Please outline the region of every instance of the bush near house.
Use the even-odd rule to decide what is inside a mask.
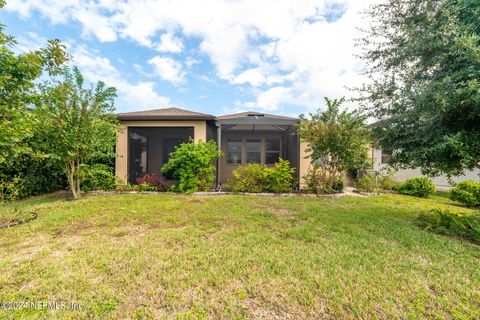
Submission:
[[[449,196],[451,200],[457,201],[469,207],[480,207],[480,182],[476,182],[471,180],[467,180],[456,184],[454,188],[450,191]]]
[[[186,193],[190,193],[200,191],[205,191],[211,188],[215,179],[215,167],[213,164],[217,157],[221,156],[221,152],[218,150],[217,145],[214,141],[196,143],[192,141],[188,143],[183,143],[176,147],[174,152],[170,154],[169,160],[162,168],[162,173],[171,173],[173,178],[177,180],[176,184],[170,187],[172,191]]]
[[[154,173],[152,174],[146,174],[143,176],[136,179],[137,184],[139,185],[143,185],[145,184],[153,187],[155,189],[152,191],[157,191],[162,192],[167,191],[169,186],[166,179],[165,178],[162,174],[158,173]]]
[[[394,189],[396,185],[392,177],[393,172],[389,171],[383,171],[376,175],[371,173],[366,175],[359,179],[356,183],[356,189],[366,192],[376,192],[389,191]]]
[[[435,186],[430,178],[424,177],[417,177],[408,179],[404,182],[396,186],[395,185],[395,190],[402,194],[425,198],[431,196],[435,191]]]
[[[233,173],[227,184],[230,189],[234,192],[246,192],[257,193],[262,192],[285,193],[293,191],[294,181],[293,175],[296,169],[290,167],[289,161],[281,159],[272,167],[268,167],[258,164],[248,164],[239,166]]]
[[[420,226],[437,233],[449,235],[458,236],[480,243],[480,214],[464,214],[453,212],[448,209],[433,209],[426,214],[420,216]]]
[[[332,182],[329,176],[329,169],[324,166],[316,164],[313,164],[309,169],[306,174],[303,178],[305,182],[307,192],[318,194],[325,194],[338,193],[343,191],[344,185],[342,176],[337,176]]]
[[[115,177],[112,171],[112,168],[107,165],[101,164],[94,164],[90,165],[84,164],[80,166],[81,189],[81,190],[86,192],[96,190],[114,190],[116,183]]]
[[[247,164],[243,165],[240,165],[237,169],[233,171],[231,176],[227,184],[229,189],[234,192],[247,192],[258,193],[263,191],[264,187],[264,166],[257,164]]]
[[[379,188],[377,178],[375,175],[371,174],[367,174],[360,178],[356,183],[356,188],[359,190],[370,193],[377,192]]]
[[[264,169],[265,190],[271,192],[278,193],[282,193],[291,192],[293,188],[294,182],[293,175],[295,171],[295,168],[291,168],[288,160],[284,160],[280,158],[278,162],[274,164],[274,167],[268,167]]]

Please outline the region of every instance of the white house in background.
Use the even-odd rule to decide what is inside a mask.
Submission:
[[[373,169],[376,170],[388,169],[389,167],[388,163],[391,157],[390,153],[384,150],[380,149],[372,149],[372,153]],[[410,178],[422,176],[421,169],[401,169],[396,171],[393,177],[395,181],[402,182]],[[477,169],[472,171],[466,171],[464,175],[452,178],[453,182],[456,183],[461,181],[468,180],[480,181],[480,170]],[[434,183],[438,189],[443,190],[441,189],[448,190],[453,186],[449,182],[446,176],[439,176],[437,177],[431,177]]]

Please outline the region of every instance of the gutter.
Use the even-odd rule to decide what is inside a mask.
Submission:
[[[216,185],[216,190],[219,191],[220,189],[221,165],[220,160],[221,162],[221,156],[217,157]],[[220,121],[215,121],[215,125],[217,129],[217,146],[219,151],[221,151],[221,124],[218,122]]]

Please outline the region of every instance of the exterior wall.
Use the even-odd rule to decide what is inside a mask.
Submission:
[[[395,181],[402,182],[410,178],[422,176],[421,169],[401,169],[396,171],[393,177]],[[460,182],[465,180],[469,180],[480,181],[480,170],[476,169],[478,170],[464,172],[466,173],[461,176],[453,177],[452,179],[454,183]],[[381,149],[373,149],[373,169],[377,170],[388,169],[388,164],[381,164]],[[449,182],[447,177],[442,175],[437,177],[431,177],[433,181],[437,188],[447,190],[453,186]]]
[[[300,188],[304,188],[305,186],[305,182],[303,178],[307,173],[311,165],[311,160],[306,151],[307,147],[308,149],[308,145],[305,141],[300,141],[300,149],[299,164],[299,168]]]
[[[203,121],[125,121],[121,122],[121,127],[117,133],[116,153],[115,170],[115,175],[124,182],[127,182],[128,178],[128,127],[194,127],[194,141],[197,142],[201,140],[206,142],[207,138],[207,128],[206,121],[202,120]]]

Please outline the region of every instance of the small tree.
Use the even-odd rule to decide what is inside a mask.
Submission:
[[[323,171],[320,175],[326,182],[327,191],[331,192],[340,175],[349,167],[362,168],[368,166],[368,148],[371,142],[370,137],[370,131],[364,124],[365,116],[356,111],[348,112],[339,110],[340,105],[346,100],[344,98],[332,100],[328,98],[324,98],[327,105],[327,110],[314,114],[310,114],[312,119],[307,119],[302,117],[299,126],[299,133],[302,140],[308,143],[308,147],[307,151],[312,162],[312,168]]]
[[[162,173],[171,172],[173,177],[178,180],[176,185],[172,186],[172,191],[184,192],[188,193],[207,190],[213,183],[215,178],[214,174],[215,168],[213,161],[222,155],[214,141],[196,143],[192,142],[180,144],[171,155],[167,163],[162,168]]]
[[[35,110],[38,114],[39,121],[48,139],[50,156],[58,159],[63,163],[71,191],[74,199],[79,198],[81,181],[80,166],[92,159],[101,158],[108,154],[113,154],[116,137],[117,124],[114,112],[114,99],[116,95],[116,89],[112,87],[106,87],[103,82],[98,82],[96,86],[88,89],[84,88],[84,78],[75,66],[70,70],[66,70],[64,80],[56,84],[42,87],[42,95]]]

